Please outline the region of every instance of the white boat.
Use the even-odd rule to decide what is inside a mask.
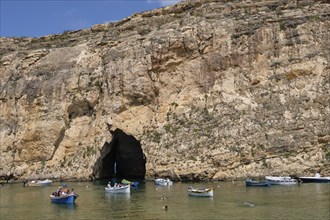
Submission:
[[[130,185],[116,184],[112,187],[111,186],[109,183],[106,188],[105,186],[105,191],[108,193],[122,193],[129,194],[130,192],[130,187],[131,189]]]
[[[271,176],[267,176],[265,177],[267,181],[271,183],[271,185],[293,185],[298,183],[297,180],[292,178],[288,176],[281,177]]]
[[[51,184],[52,182],[52,180],[47,179],[45,180],[34,180],[27,182],[24,183],[25,186],[46,186]]]
[[[207,197],[213,197],[213,189],[211,188],[200,188],[196,189],[191,187],[188,188],[188,193],[190,196]]]
[[[165,186],[169,186],[173,185],[173,183],[170,179],[166,178],[168,179],[157,178],[156,180],[155,178],[155,184],[158,185]]]
[[[300,180],[304,183],[330,183],[330,177],[321,177],[319,173],[316,173],[314,177],[299,177]]]

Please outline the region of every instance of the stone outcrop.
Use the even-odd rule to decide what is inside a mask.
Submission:
[[[133,15],[119,22],[94,26],[88,29],[35,38],[0,38],[0,158],[0,176],[12,176],[19,179],[30,178],[64,178],[87,180],[104,172],[95,170],[99,161],[106,156],[103,149],[113,139],[106,125],[111,123],[113,131],[117,128],[138,140],[146,157],[146,177],[165,176],[180,180],[217,180],[243,178],[247,176],[280,175],[312,175],[316,172],[330,176],[330,73],[329,68],[330,46],[330,5],[325,1],[302,0],[298,1],[273,0],[247,1],[228,1],[202,0],[182,2],[176,5]]]

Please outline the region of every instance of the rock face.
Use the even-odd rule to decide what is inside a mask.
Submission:
[[[329,66],[330,48],[330,6],[327,1],[297,0],[224,1],[203,0],[199,1],[186,1],[173,6],[133,15],[119,22],[94,26],[89,29],[36,38],[1,38],[0,80],[0,176],[13,176],[20,179],[29,178],[67,178],[81,180],[104,177],[111,174],[113,167],[103,169],[100,163],[107,155],[107,145],[113,138],[106,125],[111,124],[114,132],[118,127],[124,134],[131,135],[139,141],[146,158],[146,177],[163,176],[184,180],[217,180],[243,178],[247,176],[280,175],[312,175],[316,172],[330,176],[330,74]]]

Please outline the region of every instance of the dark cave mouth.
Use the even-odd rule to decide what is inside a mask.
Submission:
[[[112,135],[112,139],[110,143],[106,142],[101,150],[101,154],[99,158],[94,167],[93,176],[97,179],[109,179],[113,178],[124,179],[132,179],[136,180],[140,179],[144,179],[146,171],[145,165],[146,163],[146,159],[144,154],[140,143],[134,136],[126,134],[125,132],[119,129],[115,129],[114,131],[110,131]]]

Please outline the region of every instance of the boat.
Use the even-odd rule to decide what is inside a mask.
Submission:
[[[168,179],[157,178],[156,180],[155,178],[155,183],[156,185],[165,186],[169,186],[173,185],[173,183],[170,179],[166,178]]]
[[[294,185],[298,183],[299,182],[295,179],[291,177],[287,176],[282,177],[270,176],[266,176],[266,180],[272,185]]]
[[[192,196],[203,197],[213,197],[213,189],[211,188],[199,188],[197,189],[190,187],[188,189],[188,195]]]
[[[59,204],[74,204],[76,199],[79,197],[75,192],[73,188],[71,191],[68,189],[63,187],[59,187],[57,191],[52,193],[50,196],[51,202]]]
[[[45,180],[33,180],[28,182],[24,182],[24,186],[46,186],[51,184],[52,182],[52,180],[47,179]]]
[[[132,182],[125,179],[124,178],[121,182],[122,184],[129,185],[133,187],[137,187],[139,183],[137,182]]]
[[[54,195],[50,195],[51,202],[59,204],[74,204],[76,199],[77,199],[78,195],[74,193],[71,193],[67,194],[63,194],[59,196]]]
[[[249,179],[247,179],[246,181],[245,179],[246,186],[250,186],[263,187],[267,187],[271,185],[272,184],[268,181],[257,181]]]
[[[130,185],[124,184],[120,184],[114,183],[116,184],[112,187],[109,183],[106,188],[105,186],[105,191],[108,193],[124,193],[129,194],[130,192]]]
[[[300,180],[304,183],[330,183],[330,177],[321,177],[319,173],[316,173],[314,177],[299,177]]]

